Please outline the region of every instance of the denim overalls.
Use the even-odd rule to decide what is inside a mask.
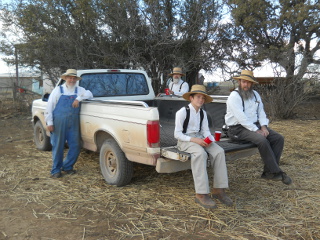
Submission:
[[[73,108],[72,105],[77,96],[78,90],[76,86],[74,95],[69,95],[71,96],[64,95],[63,87],[60,86],[61,95],[59,99],[53,112],[53,118],[54,130],[51,135],[52,153],[53,164],[51,172],[52,175],[56,173],[61,172],[61,170],[72,170],[73,166],[76,162],[80,152],[80,118],[79,114],[80,110],[80,106],[77,108]],[[64,150],[66,140],[69,146],[69,150],[65,159],[63,159],[64,155]]]

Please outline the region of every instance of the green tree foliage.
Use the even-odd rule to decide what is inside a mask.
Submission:
[[[195,83],[197,74],[200,69],[213,70],[217,68],[222,69],[227,76],[241,69],[254,69],[266,60],[279,66],[285,74],[286,79],[277,81],[277,87],[266,100],[273,106],[272,112],[276,117],[286,118],[292,116],[294,107],[305,98],[302,77],[311,70],[310,66],[319,65],[320,32],[319,4],[317,0],[278,0],[274,1],[260,0],[230,0],[226,1],[198,0],[65,0],[12,0],[10,4],[1,5],[0,17],[4,27],[1,33],[10,36],[0,43],[0,51],[8,55],[7,62],[14,62],[14,51],[17,50],[20,65],[34,67],[49,75],[51,79],[57,80],[60,74],[68,68],[84,69],[89,68],[144,68],[151,78],[156,93],[164,87],[168,75],[174,66],[180,66],[187,74],[186,79],[190,86]],[[221,2],[228,3],[232,19],[221,21],[226,11]]]
[[[238,35],[243,37],[244,41],[248,40],[244,48],[248,50],[245,57],[259,61],[267,60],[280,66],[286,77],[277,81],[277,88],[271,92],[275,96],[268,99],[273,106],[273,112],[276,117],[285,118],[291,117],[294,109],[305,97],[302,79],[304,75],[308,72],[308,67],[313,64],[320,64],[319,56],[320,42],[320,5],[318,0],[281,0],[277,1],[255,0],[246,1],[244,0],[229,0],[228,2],[235,25],[240,31]]]
[[[192,85],[195,81],[195,76],[201,68],[208,68],[215,57],[213,53],[208,54],[213,45],[210,36],[215,36],[218,28],[219,8],[215,1],[202,0],[181,2],[177,0],[129,0],[14,0],[12,4],[3,7],[0,16],[6,31],[17,38],[13,41],[2,42],[0,51],[5,51],[9,55],[13,53],[15,47],[18,51],[20,65],[35,67],[55,78],[63,71],[68,68],[142,68],[146,70],[153,81],[153,85],[156,92],[162,87],[160,83],[161,76],[165,80],[174,66],[181,66],[188,74],[187,81]]]
[[[182,9],[181,19],[178,26],[178,31],[183,34],[180,40],[181,48],[181,53],[186,64],[186,68],[188,72],[187,76],[189,77],[188,82],[192,82],[192,79],[196,78],[199,71],[202,68],[207,70],[212,68],[213,62],[220,58],[221,53],[217,50],[219,47],[219,43],[222,39],[217,36],[220,30],[222,14],[220,13],[222,9],[218,2],[203,0],[198,1],[192,0],[185,0]]]
[[[88,68],[99,67],[99,63],[103,62],[103,56],[101,56],[99,49],[101,45],[99,37],[101,33],[96,27],[98,24],[97,14],[92,7],[92,2],[84,1],[70,1],[66,0],[58,1],[43,1],[34,0],[30,1],[16,1],[14,5],[9,6],[2,11],[1,17],[8,31],[15,37],[14,41],[19,43],[13,46],[11,42],[2,43],[2,48],[11,49],[14,47],[18,50],[19,60],[20,64],[24,66],[36,67],[55,79],[61,72],[68,68]]]

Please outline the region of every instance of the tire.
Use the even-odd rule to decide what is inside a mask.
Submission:
[[[34,126],[34,141],[37,149],[44,151],[50,151],[52,148],[52,146],[50,142],[50,136],[49,138],[46,134],[46,131],[40,121],[37,121],[35,125]]]
[[[103,176],[106,182],[111,185],[115,185],[119,187],[127,185],[131,181],[133,174],[133,163],[127,159],[117,143],[112,139],[107,139],[103,144],[100,151],[100,168]]]

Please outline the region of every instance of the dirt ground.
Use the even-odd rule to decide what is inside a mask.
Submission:
[[[158,174],[153,167],[135,164],[135,174],[131,184],[120,188],[107,185],[100,172],[98,154],[83,150],[76,165],[77,174],[56,179],[50,178],[51,152],[38,151],[33,142],[33,133],[29,109],[12,107],[0,103],[0,239],[34,239],[45,240],[84,239],[88,240],[105,239],[248,239],[320,239],[320,186],[319,182],[320,162],[319,138],[320,128],[320,100],[316,99],[299,107],[298,119],[272,122],[271,127],[285,136],[286,143],[280,167],[295,181],[289,187],[279,182],[271,182],[260,179],[262,164],[258,155],[227,163],[230,189],[227,191],[235,203],[233,207],[226,207],[219,203],[216,210],[207,210],[194,203],[194,187],[190,170],[172,174]]]

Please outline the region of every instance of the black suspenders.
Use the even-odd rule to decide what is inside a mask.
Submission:
[[[187,113],[186,118],[183,124],[183,131],[181,132],[186,133],[190,117],[190,110],[189,106],[185,106],[186,112]],[[203,110],[204,109],[200,108],[200,123],[199,132],[201,131],[202,123],[204,116]]]
[[[186,82],[184,81],[183,81],[180,86],[179,91],[180,92],[183,84]],[[172,80],[172,82],[171,89],[169,90],[172,90],[174,84]]]
[[[233,90],[239,94],[242,100],[243,112],[245,111],[244,101],[238,90]],[[257,100],[257,98],[254,92],[253,92],[255,99],[256,102],[258,102],[259,105],[259,102]],[[258,107],[259,109],[259,106]]]

